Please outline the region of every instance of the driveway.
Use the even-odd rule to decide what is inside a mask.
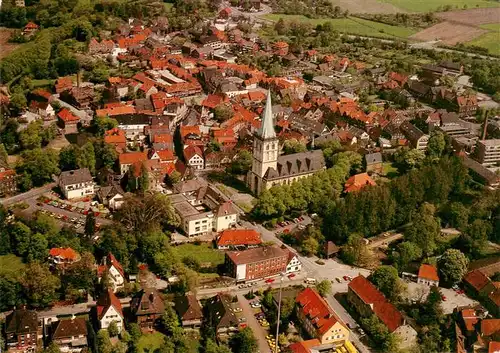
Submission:
[[[261,327],[254,315],[254,312],[249,303],[247,299],[242,296],[244,295],[238,294],[237,296],[242,312],[243,316],[246,318],[246,322],[248,326],[252,331],[254,335],[257,340],[260,353],[271,353],[270,348],[266,339],[267,332]]]

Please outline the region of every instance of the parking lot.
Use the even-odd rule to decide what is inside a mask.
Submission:
[[[269,333],[268,329],[269,325],[268,323],[266,328],[262,326],[262,318],[258,319],[256,316],[259,312],[263,315],[262,311],[260,307],[251,306],[250,302],[255,303],[257,299],[247,300],[243,295],[239,294],[238,299],[243,314],[246,319],[246,322],[248,326],[252,331],[258,342],[259,350],[260,353],[271,353],[271,349],[268,340]]]

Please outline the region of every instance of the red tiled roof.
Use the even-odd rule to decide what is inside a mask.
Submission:
[[[309,287],[298,294],[296,301],[300,306],[299,310],[312,322],[319,334],[324,334],[334,325],[338,322],[345,327],[345,324],[337,317],[335,313],[317,291]]]
[[[78,122],[80,119],[72,113],[66,108],[64,108],[58,113],[58,117],[63,121],[66,123],[71,122]]]
[[[124,105],[121,105],[117,106],[111,106],[106,109],[100,109],[96,110],[96,116],[104,117],[105,116],[114,116],[118,115],[135,114],[136,110],[134,106]]]
[[[284,49],[289,47],[288,43],[281,41],[275,43],[274,42],[273,47],[279,49]]]
[[[261,102],[265,100],[266,99],[266,95],[263,92],[259,91],[250,91],[252,92],[248,92],[248,99],[254,102]]]
[[[478,270],[474,270],[468,273],[467,273],[465,277],[464,276],[464,281],[470,285],[479,292],[481,290],[489,283],[489,279],[485,274]]]
[[[104,141],[107,143],[111,144],[122,143],[126,143],[126,140],[125,131],[122,130],[118,128],[114,128],[105,132]]]
[[[349,193],[350,192],[358,191],[369,185],[373,186],[377,185],[376,184],[367,173],[361,173],[353,176],[348,179],[345,184],[345,192]]]
[[[458,96],[457,99],[457,104],[460,106],[477,105],[477,97],[473,95],[468,95],[470,96]]]
[[[438,273],[436,267],[428,264],[422,264],[419,269],[418,277],[421,278],[435,281],[439,281]]]
[[[173,152],[173,151],[166,149],[164,150],[162,150],[156,151],[156,153],[159,157],[161,162],[166,161],[175,161],[176,158]]]
[[[48,100],[51,98],[51,93],[49,91],[42,89],[36,89],[36,90],[32,92],[35,95],[37,95]]]
[[[386,325],[391,333],[404,324],[404,319],[401,313],[397,310],[395,306],[388,302],[382,293],[369,281],[364,276],[360,275],[349,282],[348,287],[365,303],[372,306],[374,314]]]
[[[249,245],[257,245],[262,243],[260,235],[258,232],[252,229],[229,229],[223,231],[219,236],[217,240],[217,246],[226,246]]]
[[[3,171],[0,171],[0,180],[2,180],[7,177],[16,175],[15,170],[11,169],[7,169]]]
[[[203,153],[201,149],[197,146],[196,146],[191,145],[184,149],[184,153],[185,161],[188,162],[196,155],[198,155],[203,158]]]
[[[180,134],[182,139],[183,139],[188,135],[190,134],[201,135],[200,127],[197,125],[195,126],[181,126],[180,129]]]
[[[76,260],[78,257],[78,253],[74,250],[72,248],[68,247],[69,248],[54,248],[50,249],[49,254],[52,257],[59,257],[65,259],[72,260]]]
[[[98,319],[101,320],[111,306],[118,312],[123,320],[124,315],[123,315],[121,303],[112,290],[108,288],[106,292],[100,296],[97,302],[97,309]]]
[[[137,162],[141,162],[147,160],[147,153],[145,152],[127,152],[129,153],[124,153],[119,155],[119,163],[122,164],[133,164]]]
[[[462,318],[464,322],[464,324],[467,330],[472,332],[475,331],[475,326],[479,320],[479,318],[477,317],[474,309],[463,309],[461,313]]]
[[[173,141],[173,137],[171,134],[167,134],[163,133],[164,134],[157,134],[153,136],[153,143],[172,143]]]
[[[491,341],[489,344],[489,346],[488,353],[500,353],[500,342],[496,341]]]
[[[27,29],[38,29],[39,27],[38,25],[32,22],[28,22],[25,26],[24,28]]]
[[[482,336],[490,336],[500,331],[500,319],[483,319],[481,322],[481,328],[480,328]]]
[[[311,340],[302,341],[291,344],[288,348],[292,353],[310,353],[312,347],[319,346],[321,345],[321,342],[317,339],[309,339]]]
[[[224,96],[212,94],[211,94],[207,96],[207,98],[202,102],[202,106],[212,109],[225,102],[227,102],[230,100],[224,94]]]

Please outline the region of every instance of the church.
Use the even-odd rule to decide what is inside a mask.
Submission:
[[[253,148],[253,158],[252,167],[247,176],[247,184],[251,191],[258,195],[264,190],[269,189],[274,185],[290,184],[297,180],[308,177],[321,170],[325,169],[325,162],[322,150],[316,150],[305,152],[280,156],[280,151],[279,142],[274,127],[274,120],[272,110],[272,105],[270,92],[268,92],[266,104],[264,111],[260,128],[254,133]]]

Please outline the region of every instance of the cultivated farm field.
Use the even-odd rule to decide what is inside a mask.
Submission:
[[[0,28],[0,59],[1,59],[6,56],[15,49],[19,46],[19,44],[11,43],[8,42],[9,39],[13,31],[12,29],[4,28]]]
[[[379,0],[381,3],[390,4],[407,12],[430,12],[435,11],[444,6],[450,6],[454,9],[463,9],[465,4],[468,9],[479,7],[481,8],[486,7],[496,7],[500,6],[499,1],[491,0]]]
[[[445,21],[423,30],[410,37],[412,39],[423,41],[430,41],[439,40],[443,43],[449,45],[454,45],[460,42],[463,43],[470,41],[488,32],[487,30],[465,24],[455,23]]]
[[[496,23],[500,22],[500,7],[495,8],[482,8],[465,10],[459,11],[441,12],[436,14],[437,17],[444,20],[463,23],[466,24],[475,25]]]
[[[343,10],[347,10],[351,13],[387,14],[392,14],[406,12],[405,10],[397,7],[390,3],[386,2],[382,2],[378,0],[330,0],[335,6],[339,6]]]
[[[481,47],[486,48],[493,54],[500,55],[500,24],[498,23],[496,24],[491,24],[481,25],[481,28],[489,30],[489,32],[471,41],[465,44],[473,45]]]

